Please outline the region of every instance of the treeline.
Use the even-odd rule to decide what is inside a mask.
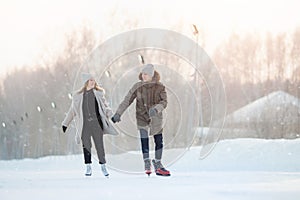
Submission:
[[[299,138],[300,126],[300,56],[300,28],[296,28],[294,32],[290,33],[281,33],[274,35],[268,32],[264,35],[260,35],[256,33],[250,33],[243,35],[232,34],[227,40],[217,48],[214,54],[213,59],[219,69],[224,82],[227,98],[227,111],[229,115],[238,109],[250,104],[263,97],[268,100],[259,112],[252,103],[253,110],[249,110],[243,115],[249,115],[244,122],[227,116],[222,137],[223,138],[248,137],[267,138],[288,138],[290,139]],[[277,92],[281,97],[273,97],[268,95]],[[285,93],[278,92],[283,90]]]
[[[74,135],[61,135],[61,122],[71,102],[74,78],[78,69],[83,61],[94,47],[95,43],[95,37],[93,32],[86,28],[69,33],[66,37],[65,47],[62,54],[47,60],[42,60],[40,65],[27,67],[25,66],[21,69],[7,75],[3,82],[0,100],[1,104],[1,111],[0,119],[1,123],[0,144],[0,158],[5,159],[31,157],[32,158],[48,155],[67,154],[77,152],[79,148],[74,144]],[[47,54],[42,57],[47,57]]]
[[[278,90],[282,90],[299,98],[300,96],[300,56],[300,27],[291,33],[283,33],[274,35],[270,33],[266,33],[265,35],[260,35],[256,33],[251,33],[241,36],[233,33],[227,40],[217,48],[213,56],[213,60],[218,67],[225,84],[228,101],[228,111],[229,113],[244,105],[270,93]]]

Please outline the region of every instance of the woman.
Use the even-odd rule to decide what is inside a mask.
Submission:
[[[84,159],[86,165],[86,169],[85,176],[92,176],[91,159],[91,146],[92,148],[91,138],[93,138],[102,172],[104,176],[110,176],[106,168],[106,163],[104,147],[103,140],[103,134],[108,133],[118,135],[117,131],[112,127],[108,119],[112,116],[112,112],[105,99],[104,94],[104,89],[98,86],[94,78],[91,74],[83,73],[82,78],[84,85],[80,90],[73,95],[72,103],[68,112],[65,118],[62,123],[63,132],[65,132],[71,121],[74,119],[76,127],[77,135],[81,134],[81,139],[83,147]]]
[[[151,163],[149,155],[149,139],[148,135],[154,136],[155,146],[155,159],[151,160],[155,169],[155,174],[163,176],[170,176],[170,172],[164,168],[161,162],[163,146],[163,141],[162,128],[163,118],[162,111],[166,108],[167,104],[167,96],[166,92],[165,87],[160,81],[160,76],[158,72],[154,70],[154,66],[151,64],[146,64],[143,68],[139,76],[140,81],[133,85],[133,86],[129,91],[125,98],[118,108],[111,120],[115,123],[121,121],[121,116],[134,100],[136,99],[136,112],[137,126],[139,130],[140,134],[141,144],[143,156],[145,167],[145,173],[149,175],[151,174]],[[147,132],[150,130],[150,133]]]

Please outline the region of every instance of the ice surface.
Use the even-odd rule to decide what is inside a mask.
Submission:
[[[300,200],[300,139],[294,140],[271,140],[249,139],[236,139],[234,140],[226,140],[219,142],[213,152],[203,160],[199,159],[200,147],[191,148],[182,158],[168,168],[172,173],[172,177],[158,177],[152,174],[149,178],[144,174],[133,174],[117,172],[109,168],[111,174],[109,179],[103,177],[98,164],[94,160],[93,167],[93,176],[84,178],[84,168],[82,155],[56,156],[51,156],[38,159],[29,159],[5,161],[0,161],[0,200],[13,199],[73,199],[113,199],[124,200],[141,199],[145,200],[162,199],[179,199],[240,200],[251,199],[260,200],[280,200],[284,199],[295,200]]]

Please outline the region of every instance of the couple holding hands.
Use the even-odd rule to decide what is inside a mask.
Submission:
[[[82,79],[84,86],[77,92],[73,96],[72,103],[62,124],[63,133],[74,119],[77,131],[76,134],[80,136],[83,148],[84,162],[86,166],[85,176],[92,176],[92,170],[91,165],[92,161],[91,156],[91,148],[92,146],[91,139],[93,139],[103,175],[107,177],[109,176],[106,166],[105,152],[104,148],[103,139],[103,134],[119,134],[110,123],[109,118],[111,118],[112,122],[116,123],[121,121],[121,116],[134,100],[136,100],[136,113],[137,127],[139,131],[142,151],[145,169],[145,173],[151,175],[151,166],[153,165],[156,175],[165,176],[170,176],[170,172],[164,168],[161,162],[163,147],[163,135],[162,131],[163,117],[162,111],[167,107],[167,95],[165,87],[160,81],[160,76],[152,64],[145,64],[138,77],[139,81],[134,84],[116,110],[114,115],[104,96],[104,89],[99,86],[91,74],[82,74]],[[153,136],[155,144],[155,158],[151,161],[149,154],[149,136]]]

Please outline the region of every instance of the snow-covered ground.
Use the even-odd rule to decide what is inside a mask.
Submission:
[[[200,147],[194,147],[187,151],[183,157],[168,168],[172,173],[172,177],[158,177],[153,175],[148,178],[145,174],[137,174],[121,173],[110,169],[110,178],[103,177],[96,162],[93,163],[93,176],[84,178],[83,173],[82,155],[60,156],[53,156],[37,159],[30,159],[6,161],[0,161],[0,200],[15,199],[70,199],[74,200],[79,199],[114,199],[129,200],[140,199],[144,200],[163,199],[177,199],[234,200],[254,199],[269,200],[300,200],[300,139],[294,140],[269,140],[249,139],[222,140],[208,157],[203,160],[199,160]]]

